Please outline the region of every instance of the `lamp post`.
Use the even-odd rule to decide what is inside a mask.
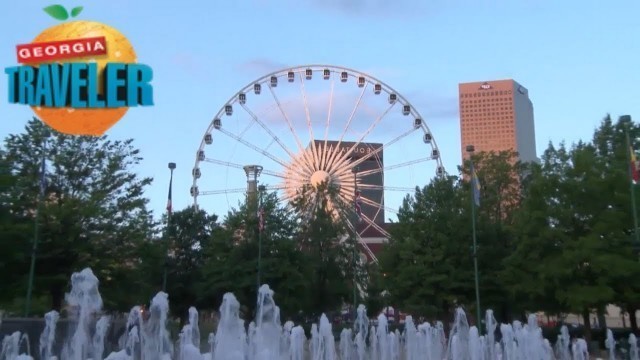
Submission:
[[[262,233],[264,229],[264,221],[263,198],[263,194],[266,189],[265,185],[259,185],[258,188],[259,195],[258,202],[259,200],[258,213],[258,249],[257,272],[257,286],[258,292],[261,285],[261,268],[262,246]]]
[[[475,150],[474,145],[466,145],[466,151],[470,154],[469,158],[471,173],[471,178],[470,197],[471,201],[472,233],[473,249],[472,247],[474,269],[475,287],[476,306],[477,314],[477,327],[480,335],[482,334],[481,319],[481,307],[480,303],[479,280],[477,248],[476,227],[476,206],[474,192],[476,191],[474,181],[475,174],[472,157]]]
[[[171,231],[172,204],[172,185],[173,173],[176,168],[176,163],[168,162],[168,167],[170,171],[170,179],[168,196],[167,211],[167,238],[166,243],[164,267],[162,291],[166,293],[167,286],[168,264],[168,257],[170,241]]]
[[[357,166],[352,169],[353,174],[354,194],[354,210],[355,219],[353,227],[353,251],[352,255],[353,265],[353,314],[354,324],[357,317],[357,295],[356,288],[357,290],[356,269],[356,263],[357,233],[357,225],[360,219],[359,208],[360,204],[358,203],[359,199],[358,199],[357,174],[360,168]]]
[[[30,311],[33,287],[37,249],[39,237],[39,220],[41,209],[43,199],[45,195],[46,185],[46,164],[47,144],[47,140],[49,133],[46,129],[43,133],[41,166],[39,173],[39,192],[38,192],[36,208],[34,216],[34,230],[32,248],[27,292],[25,308],[25,317],[29,317]]]

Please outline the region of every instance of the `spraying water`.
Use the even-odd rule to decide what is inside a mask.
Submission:
[[[636,336],[632,333],[629,336],[628,340],[630,347],[629,352],[629,356],[630,360],[640,360],[640,355],[638,349],[638,345]]]
[[[220,309],[220,320],[215,333],[209,334],[208,349],[205,354],[200,354],[200,334],[197,309],[189,308],[189,320],[180,333],[179,342],[175,352],[167,327],[169,309],[168,294],[160,292],[152,300],[148,312],[135,305],[128,315],[125,330],[119,341],[120,350],[110,354],[104,360],[376,360],[552,360],[568,360],[587,359],[586,344],[582,338],[573,344],[574,356],[570,352],[571,343],[567,326],[562,326],[555,345],[555,357],[550,342],[542,337],[542,329],[538,326],[535,315],[530,315],[526,324],[516,321],[511,324],[498,324],[489,309],[485,314],[486,336],[481,336],[478,328],[469,326],[463,308],[456,309],[454,323],[447,339],[442,322],[416,324],[412,316],[407,316],[402,330],[389,331],[389,325],[385,314],[378,315],[376,327],[370,324],[363,304],[358,307],[356,320],[352,327],[341,330],[337,352],[332,325],[323,313],[318,323],[312,325],[309,341],[303,328],[289,321],[280,327],[280,312],[273,299],[274,293],[266,284],[260,288],[255,321],[250,323],[247,332],[240,316],[240,304],[232,293],[225,294]],[[102,307],[102,300],[98,291],[98,281],[89,268],[72,275],[72,290],[67,296],[75,326],[60,355],[60,360],[103,360],[105,336],[112,320],[104,315],[95,321]],[[34,360],[29,354],[28,337],[19,331],[3,338],[0,360]],[[39,341],[39,359],[48,360],[57,359],[53,353],[59,314],[54,311],[45,314],[45,326]],[[610,360],[615,358],[615,340],[612,332],[608,329],[606,342]],[[632,334],[629,338],[631,360],[640,360],[636,336]],[[503,338],[497,343],[494,335],[498,328]]]
[[[470,358],[469,347],[469,331],[470,331],[465,312],[461,307],[456,309],[454,324],[450,334],[447,358],[449,360],[465,360]]]
[[[45,314],[45,327],[41,335],[39,344],[40,358],[43,359],[50,359],[53,354],[52,350],[55,337],[56,328],[59,317],[59,313],[55,309]]]
[[[75,360],[85,360],[92,356],[92,339],[90,335],[90,328],[93,322],[93,316],[101,310],[103,303],[98,288],[99,281],[90,268],[86,268],[81,271],[71,275],[71,291],[65,297],[66,302],[70,308],[71,314],[74,319],[75,330],[69,341],[65,344],[62,354],[62,359]]]
[[[292,329],[291,334],[291,339],[290,344],[289,355],[288,360],[303,360],[305,352],[304,351],[304,346],[307,340],[305,334],[304,330],[301,326],[297,326]]]
[[[92,339],[92,358],[96,360],[103,360],[104,346],[105,336],[110,324],[110,316],[103,316],[96,322],[96,329],[94,335]]]
[[[244,326],[244,322],[239,315],[240,304],[232,293],[227,293],[223,296],[223,300],[220,309],[220,319],[215,337],[215,344],[213,352],[213,358],[217,360],[244,360],[247,354],[244,344],[246,340],[246,335]]]
[[[262,285],[259,290],[255,332],[255,346],[256,352],[255,360],[275,360],[279,358],[280,340],[280,335],[282,331],[280,324],[280,312],[273,299],[274,292],[270,289],[268,285]]]
[[[616,342],[614,339],[611,329],[607,329],[606,334],[605,346],[608,351],[608,354],[609,360],[615,360],[615,350]]]

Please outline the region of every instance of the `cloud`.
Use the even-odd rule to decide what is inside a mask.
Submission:
[[[279,62],[264,58],[256,58],[237,65],[236,68],[240,71],[247,71],[259,73],[261,74],[268,73],[282,69],[288,67],[287,65]]]
[[[324,10],[338,12],[345,15],[368,16],[378,17],[379,16],[412,16],[416,15],[424,10],[422,2],[411,0],[397,0],[393,1],[383,0],[311,0],[311,5]]]

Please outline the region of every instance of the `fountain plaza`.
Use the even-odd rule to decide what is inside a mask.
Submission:
[[[206,337],[201,336],[198,320],[198,311],[193,307],[189,309],[189,321],[181,330],[177,339],[172,339],[167,327],[169,312],[169,295],[161,291],[153,298],[146,315],[138,305],[132,308],[113,351],[106,351],[105,338],[112,323],[109,316],[101,315],[102,299],[98,289],[99,282],[90,268],[71,275],[71,292],[66,297],[66,302],[74,311],[67,324],[66,335],[59,334],[60,314],[53,310],[44,315],[45,325],[35,346],[24,331],[16,331],[5,336],[1,343],[0,360],[282,360],[549,360],[588,360],[585,340],[572,341],[567,327],[563,325],[553,345],[544,338],[535,314],[530,315],[527,323],[497,324],[491,310],[486,310],[484,336],[480,335],[479,329],[468,324],[465,312],[460,307],[456,311],[454,321],[448,336],[441,322],[416,324],[411,316],[407,316],[402,330],[391,331],[385,314],[379,315],[375,326],[367,317],[364,305],[359,306],[353,328],[343,329],[336,340],[329,319],[323,314],[307,335],[301,326],[288,321],[281,325],[279,308],[274,301],[274,293],[267,284],[259,288],[256,318],[247,324],[240,316],[240,304],[232,293],[225,294],[222,301],[217,329]],[[607,359],[625,359],[640,360],[636,338],[632,333],[627,340],[630,344],[626,353],[617,353],[612,331],[607,330]]]

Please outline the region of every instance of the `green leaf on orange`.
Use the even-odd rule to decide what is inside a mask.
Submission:
[[[79,15],[82,12],[83,8],[82,6],[76,6],[78,7],[74,7],[71,11],[71,17],[75,17]]]
[[[69,16],[69,15],[66,9],[61,5],[55,4],[56,5],[51,5],[44,8],[43,10],[52,17],[58,20],[67,20]]]

